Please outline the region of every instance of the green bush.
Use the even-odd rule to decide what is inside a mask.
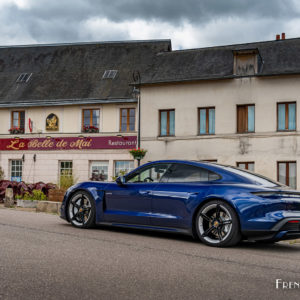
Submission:
[[[26,192],[23,197],[20,198],[15,198],[17,199],[30,200],[34,200],[45,201],[47,198],[45,194],[40,190],[33,190],[31,195],[29,192]],[[19,197],[19,195],[17,196]]]
[[[15,200],[23,199],[23,196],[18,194],[15,195]]]
[[[60,188],[63,189],[67,189],[72,186],[74,185],[75,181],[74,177],[72,176],[74,175],[61,175],[60,180]]]
[[[0,180],[3,180],[4,178],[4,172],[1,166],[0,167]]]

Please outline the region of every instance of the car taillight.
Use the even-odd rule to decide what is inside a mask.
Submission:
[[[288,221],[288,223],[300,223],[300,221],[298,220],[292,220]]]
[[[300,199],[300,193],[290,192],[272,191],[268,192],[252,192],[252,194],[253,194],[260,197],[265,197],[269,198],[273,197],[280,198],[287,198]]]

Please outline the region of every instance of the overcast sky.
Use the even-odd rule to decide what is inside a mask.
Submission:
[[[276,33],[286,32],[286,38],[300,37],[300,0],[0,0],[0,45],[13,45],[22,44],[102,41],[155,39],[171,38],[173,49],[182,49],[269,40],[275,39]]]

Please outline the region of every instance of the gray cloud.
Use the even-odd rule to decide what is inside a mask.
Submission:
[[[172,38],[172,34],[176,35],[176,31],[189,24],[194,36],[198,35],[197,31],[211,30],[211,34],[204,39],[199,32],[199,46],[206,42],[217,45],[221,43],[228,43],[246,41],[247,36],[257,40],[267,39],[274,36],[279,29],[292,28],[285,25],[300,17],[300,10],[296,0],[187,0],[161,0],[157,1],[141,0],[115,0],[111,1],[103,0],[24,0],[24,5],[21,7],[13,3],[2,6],[0,13],[0,44],[30,43],[35,42],[41,43],[87,41],[94,39],[107,39],[111,40],[133,38],[130,30],[135,32],[135,39],[149,38],[150,33],[146,35],[142,27],[140,32],[132,29],[128,23],[138,20],[150,23],[153,27],[157,26],[159,30],[158,38],[165,37]],[[93,29],[94,23],[90,20],[108,20],[103,28],[99,27],[97,32]],[[183,41],[178,43],[179,48],[189,45]],[[125,22],[129,26],[127,29],[121,25]],[[164,37],[164,31],[170,35]],[[93,24],[89,28],[86,24]],[[152,34],[157,34],[154,29]],[[215,25],[219,23],[219,29]],[[110,26],[115,27],[110,30]]]

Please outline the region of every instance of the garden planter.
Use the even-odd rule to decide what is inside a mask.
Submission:
[[[17,207],[28,208],[36,208],[39,201],[40,202],[39,200],[26,200],[18,199],[17,202]]]
[[[38,203],[36,209],[37,212],[43,212],[56,214],[60,214],[61,203],[60,202],[42,201],[38,201]]]
[[[142,160],[146,154],[147,152],[147,150],[138,148],[139,149],[132,149],[128,152],[133,156],[134,159],[138,160]]]
[[[51,189],[50,191],[49,189],[48,196],[48,200],[54,202],[62,202],[66,191],[65,189]]]
[[[61,205],[61,203],[59,202],[44,201],[38,200],[24,200],[18,199],[17,202],[17,207],[28,208],[36,208],[36,211],[39,212],[43,212],[59,214]]]

